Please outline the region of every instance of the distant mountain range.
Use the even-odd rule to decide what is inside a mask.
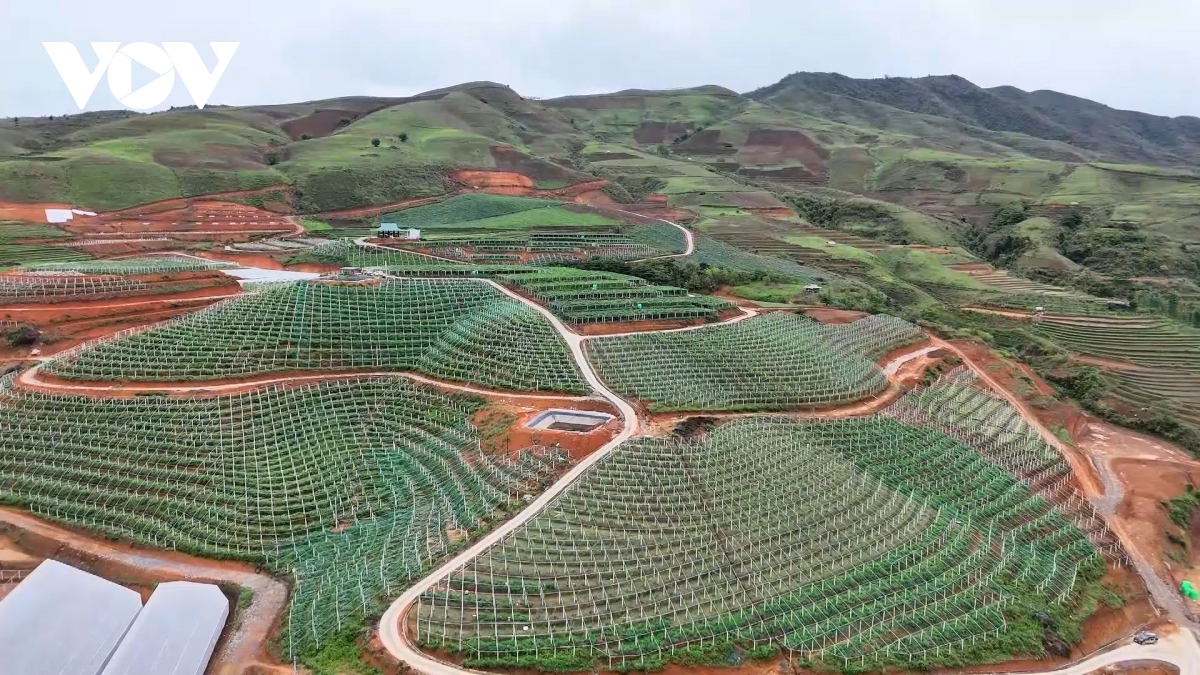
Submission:
[[[1069,145],[1096,153],[1109,160],[1161,164],[1194,165],[1200,162],[1200,117],[1187,116],[1171,118],[1130,111],[1118,110],[1097,102],[1049,90],[1028,92],[1009,86],[982,88],[957,75],[910,78],[855,79],[834,73],[798,73],[787,76],[778,83],[744,94],[751,99],[834,120],[887,128],[888,112],[880,106],[941,118],[962,124],[959,129],[970,134],[971,127],[994,132],[1012,132]],[[991,135],[982,132],[978,136],[985,139]]]

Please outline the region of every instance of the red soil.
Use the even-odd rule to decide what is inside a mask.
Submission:
[[[484,433],[483,448],[494,453],[512,452],[535,445],[558,446],[567,450],[573,462],[577,462],[599,449],[620,431],[622,425],[618,412],[610,404],[600,399],[579,400],[566,398],[559,400],[508,399],[498,397],[490,400],[489,404],[476,413],[472,422]],[[585,433],[540,429],[530,429],[525,426],[541,412],[555,408],[598,411],[613,414],[613,419],[603,426]],[[492,426],[508,422],[507,426],[497,434]]]
[[[828,324],[837,325],[850,323],[871,315],[867,312],[821,307],[810,307],[805,309],[805,314],[809,317],[823,324]]]
[[[45,209],[70,209],[73,205],[57,203],[24,203],[0,202],[0,220],[24,221],[42,223],[46,222]]]

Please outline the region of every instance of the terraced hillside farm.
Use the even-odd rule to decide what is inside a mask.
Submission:
[[[446,554],[459,535],[485,527],[552,480],[566,459],[552,451],[534,450],[503,458],[483,455],[469,420],[481,401],[461,396],[449,397],[398,378],[365,378],[287,389],[271,387],[233,396],[190,398],[156,396],[115,399],[49,395],[14,389],[11,376],[0,380],[0,502],[25,508],[50,520],[147,545],[212,557],[256,561],[293,582],[291,603],[281,625],[283,654],[288,661],[316,651],[347,628],[357,627],[379,610],[379,600],[396,594],[433,561]]]
[[[635,259],[682,252],[686,240],[677,229],[665,224],[627,224],[605,215],[573,205],[569,207],[555,201],[486,194],[467,194],[381,216],[381,222],[392,223],[399,227],[421,229],[421,241],[399,241],[394,245],[415,249],[452,260],[485,264],[543,264],[591,258]]]
[[[474,383],[497,389],[581,392],[588,390],[564,342],[542,316],[482,282],[465,280],[390,280],[376,287],[304,283],[265,288],[254,294],[223,302],[165,325],[75,350],[45,365],[43,371],[66,379],[100,381],[174,381],[237,378],[291,370],[330,371],[361,369],[414,370],[434,377]]]
[[[976,375],[964,366],[959,366],[941,377],[930,386],[914,390],[886,409],[883,413],[903,422],[936,430],[963,443],[992,463],[1014,475],[1033,493],[1056,505],[1073,522],[1088,534],[1090,540],[1109,557],[1120,560],[1125,555],[1116,539],[1090,502],[1076,488],[1070,466],[1060,453],[1049,445],[1021,416],[1018,410],[1001,397],[981,386]]]
[[[754,418],[723,424],[700,443],[644,438],[625,442],[543,512],[422,596],[410,619],[420,644],[461,656],[465,666],[568,670],[658,668],[668,661],[725,665],[738,644],[760,659],[786,649],[803,666],[814,664],[857,672],[892,665],[909,669],[1043,652],[1041,627],[1030,623],[1031,612],[1048,612],[1077,621],[1090,610],[1089,595],[1105,565],[1083,532],[1003,470],[949,436],[882,417],[825,423]]]
[[[1092,318],[1050,317],[1037,323],[1037,331],[1072,351],[1102,359],[1098,364],[1116,384],[1115,394],[1140,410],[1154,410],[1165,406],[1173,408],[1181,420],[1200,425],[1200,331],[1165,320],[1146,317],[1107,320]]]
[[[613,273],[562,268],[542,268],[533,273],[500,274],[497,279],[544,305],[561,318],[573,324],[627,322],[647,320],[715,320],[722,311],[733,309],[732,303],[714,297],[689,295],[684,288],[652,285],[637,277]]]
[[[40,272],[73,272],[83,274],[145,275],[149,274],[226,269],[236,267],[234,264],[215,260],[209,260],[187,255],[162,255],[145,257],[58,263],[31,264],[23,266],[23,270],[30,270]]]
[[[877,315],[846,325],[821,325],[797,314],[775,313],[733,323],[692,330],[594,338],[587,343],[588,354],[602,379],[618,393],[645,401],[652,411],[769,410],[824,406],[856,400],[885,390],[887,379],[873,359],[897,347],[922,339],[922,333],[915,326],[894,317]]]

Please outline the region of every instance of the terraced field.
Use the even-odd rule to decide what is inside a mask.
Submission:
[[[789,260],[768,255],[761,255],[743,250],[706,235],[696,234],[695,239],[695,250],[687,261],[730,269],[754,272],[766,272],[785,276],[802,283],[809,283],[830,278],[834,275],[821,269],[811,267]]]
[[[727,301],[707,296],[691,296],[683,288],[652,285],[637,277],[613,273],[562,268],[542,268],[534,273],[502,274],[495,278],[544,305],[561,318],[571,323],[604,323],[672,319],[716,319],[720,312],[734,306]]]
[[[713,228],[706,231],[708,235],[726,244],[748,250],[756,254],[793,261],[801,265],[827,270],[843,274],[863,274],[870,266],[859,261],[837,258],[819,250],[787,242],[763,231],[748,231],[738,228]]]
[[[165,325],[72,352],[44,366],[44,371],[64,378],[82,380],[178,381],[244,377],[280,371],[370,369],[415,370],[434,377],[475,383],[496,389],[583,392],[587,389],[564,342],[541,315],[483,283],[461,280],[392,280],[378,286],[354,286],[308,283],[269,287],[253,295],[225,301]]]
[[[0,242],[0,267],[7,267],[45,263],[51,263],[81,261],[89,260],[90,256],[74,248],[47,245],[19,244]]]
[[[896,347],[919,339],[922,335],[918,328],[902,320],[881,314],[839,327],[819,324],[797,314],[775,313],[734,323],[686,331],[590,339],[587,352],[602,379],[618,393],[646,401],[653,411],[770,410],[829,405],[851,401],[882,391],[888,383],[873,359]]]
[[[397,378],[371,378],[210,398],[146,397],[107,399],[39,394],[13,388],[11,376],[0,380],[0,503],[22,507],[51,520],[139,543],[216,558],[233,558],[260,562],[277,574],[294,579],[290,607],[281,624],[283,653],[288,661],[316,650],[347,628],[357,628],[380,610],[379,600],[396,594],[433,561],[448,553],[458,535],[485,527],[550,482],[566,460],[556,453],[538,449],[505,458],[483,455],[469,420],[480,401],[462,396],[448,397]]]
[[[940,377],[933,385],[909,393],[886,410],[885,414],[907,423],[934,429],[954,438],[1018,478],[1030,491],[1052,503],[1088,535],[1090,540],[1107,556],[1117,559],[1125,556],[1116,539],[1090,502],[1075,487],[1070,466],[1060,453],[1048,445],[1006,400],[978,384],[978,378],[971,370],[961,366]]]
[[[1200,424],[1200,331],[1160,319],[1142,317],[1096,323],[1091,319],[1056,318],[1044,319],[1038,326],[1038,332],[1073,351],[1114,361],[1105,365],[1106,375],[1115,382],[1115,394],[1139,409],[1151,411],[1169,409],[1185,422]]]
[[[1200,331],[1179,326],[1166,320],[1150,321],[1136,316],[1130,321],[1106,322],[1102,325],[1066,318],[1045,318],[1037,324],[1038,332],[1073,351],[1149,367],[1200,368]]]
[[[754,418],[723,424],[700,443],[644,438],[628,441],[540,514],[422,596],[411,618],[420,644],[462,656],[467,667],[563,670],[656,669],[669,662],[727,665],[739,654],[765,659],[783,648],[800,662],[856,672],[891,665],[917,670],[968,659],[1042,653],[1041,631],[1024,626],[1030,611],[1069,615],[1087,607],[1085,590],[1103,571],[1102,560],[1083,532],[1005,471],[949,436],[884,418],[812,423]]]
[[[108,260],[87,260],[75,262],[45,263],[24,265],[24,269],[40,272],[55,272],[91,274],[137,275],[226,269],[236,267],[233,263],[211,260],[206,260],[190,256],[174,255],[165,255],[141,258],[131,258]]]

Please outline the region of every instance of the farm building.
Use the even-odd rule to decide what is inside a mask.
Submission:
[[[395,238],[401,236],[401,231],[398,225],[394,223],[381,223],[378,232],[379,237],[384,238]]]
[[[8,675],[98,675],[141,609],[141,600],[138,593],[114,583],[53,560],[46,560],[33,571],[8,595],[0,602],[0,671]]]
[[[171,582],[159,584],[103,671],[103,675],[201,675],[206,669],[229,614],[229,601],[215,585],[186,582]]]

